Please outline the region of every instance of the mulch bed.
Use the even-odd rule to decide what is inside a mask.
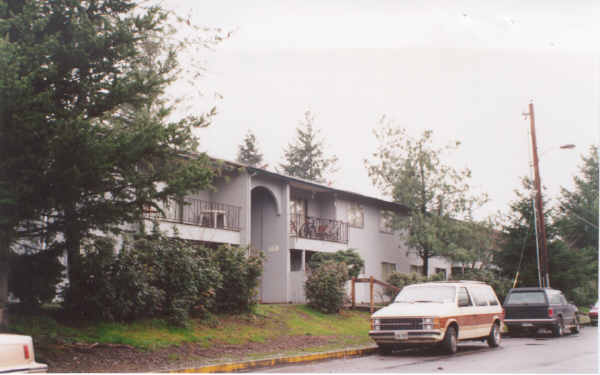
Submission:
[[[122,372],[156,372],[187,368],[199,367],[218,362],[236,362],[255,354],[262,354],[266,357],[290,351],[300,352],[304,349],[322,346],[335,342],[335,336],[283,336],[261,343],[250,343],[242,345],[224,345],[217,344],[208,348],[192,343],[153,350],[142,350],[124,345],[96,344],[68,344],[43,346],[36,348],[36,361],[48,364],[50,372],[109,372],[113,373]]]

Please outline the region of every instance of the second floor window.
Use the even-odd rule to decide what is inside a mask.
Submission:
[[[351,203],[348,212],[348,222],[350,226],[358,228],[363,228],[364,226],[364,214],[363,209],[361,205],[357,203]]]
[[[306,207],[307,205],[306,200],[303,199],[293,198],[290,201],[290,211],[291,215],[297,216],[302,218],[306,217]]]
[[[393,233],[393,214],[391,211],[385,210],[381,210],[380,212],[380,216],[379,229],[381,232],[388,233]]]

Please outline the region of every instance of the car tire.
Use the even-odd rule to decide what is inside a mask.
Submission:
[[[576,334],[580,332],[580,326],[579,321],[577,317],[577,315],[574,319],[574,325],[570,328],[572,334]]]
[[[558,322],[553,328],[552,330],[555,337],[560,337],[564,335],[564,322],[562,318],[563,317],[560,317]]]
[[[490,348],[494,348],[499,346],[501,341],[501,337],[500,326],[497,322],[495,322],[492,327],[490,334],[487,339],[487,342]]]
[[[455,327],[454,326],[450,326],[446,331],[444,338],[441,345],[443,350],[447,353],[450,354],[455,354],[457,351],[457,332]]]

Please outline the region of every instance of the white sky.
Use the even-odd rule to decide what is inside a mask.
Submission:
[[[332,177],[335,187],[373,196],[382,197],[371,183],[363,163],[376,149],[377,144],[372,131],[383,114],[416,136],[424,129],[432,129],[439,146],[458,139],[463,145],[446,160],[457,168],[469,167],[473,174],[472,185],[479,191],[488,193],[492,201],[478,213],[483,216],[498,210],[507,211],[521,176],[529,175],[529,156],[531,145],[528,135],[529,122],[521,116],[530,100],[534,100],[542,182],[548,189],[547,198],[557,197],[560,186],[572,187],[572,179],[592,143],[598,143],[600,64],[598,54],[600,27],[600,3],[593,1],[504,1],[500,2],[454,1],[451,6],[445,1],[243,1],[167,0],[163,5],[191,17],[194,24],[233,30],[233,35],[212,52],[204,51],[206,77],[195,82],[193,89],[201,89],[205,95],[199,99],[183,84],[174,87],[173,94],[186,97],[193,111],[201,112],[216,104],[219,113],[210,127],[199,131],[201,149],[213,156],[233,160],[247,130],[253,129],[266,162],[275,167],[283,160],[283,149],[295,136],[295,130],[305,111],[310,109],[316,116],[315,124],[325,139],[327,152],[339,156],[339,172]],[[558,145],[576,143],[576,150],[559,150]]]

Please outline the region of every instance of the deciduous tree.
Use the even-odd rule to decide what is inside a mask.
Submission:
[[[373,161],[366,161],[369,174],[375,184],[384,194],[389,195],[397,202],[410,208],[407,216],[394,219],[394,226],[400,230],[410,250],[419,256],[423,262],[423,275],[428,275],[429,259],[439,256],[449,258],[455,256],[455,250],[461,248],[460,237],[464,232],[462,220],[472,220],[472,211],[487,201],[485,194],[477,196],[472,194],[468,182],[471,176],[470,169],[458,170],[444,162],[442,158],[445,151],[456,149],[461,143],[455,142],[445,147],[436,147],[433,142],[433,132],[427,129],[416,139],[411,138],[404,129],[397,128],[382,118],[382,127],[375,132],[379,145]]]

